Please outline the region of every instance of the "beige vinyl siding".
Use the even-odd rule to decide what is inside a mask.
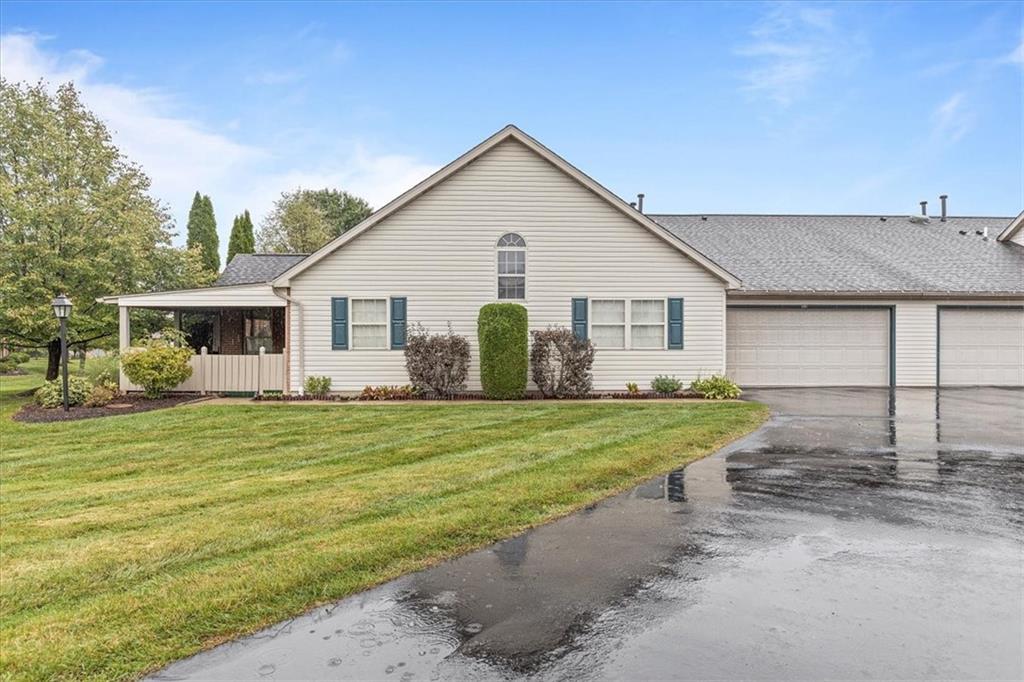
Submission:
[[[896,382],[898,386],[934,386],[936,382],[936,369],[937,365],[936,346],[937,304],[931,301],[907,301],[897,303],[895,308],[896,326]]]
[[[433,331],[444,331],[449,321],[456,332],[468,336],[473,344],[469,389],[479,389],[476,319],[480,306],[497,301],[497,239],[511,231],[526,239],[526,301],[532,330],[554,325],[570,326],[571,301],[573,297],[631,299],[684,297],[684,350],[608,350],[597,354],[594,367],[595,389],[622,389],[628,380],[647,385],[656,374],[675,374],[684,380],[724,370],[724,286],[719,280],[664,241],[650,233],[520,143],[508,139],[292,280],[290,294],[302,307],[303,367],[294,348],[290,362],[292,388],[301,387],[303,375],[330,375],[334,391],[355,391],[367,384],[400,384],[408,381],[402,351],[331,351],[330,298],[343,295],[350,299],[406,296],[408,325],[421,323]],[[292,339],[299,339],[299,315],[292,314]]]
[[[937,343],[939,306],[1018,306],[1024,304],[1024,298],[1012,299],[916,299],[778,298],[742,296],[729,297],[729,304],[742,305],[806,305],[895,306],[895,378],[897,386],[936,386],[938,364]]]

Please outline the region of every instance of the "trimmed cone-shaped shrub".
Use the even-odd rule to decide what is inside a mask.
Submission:
[[[487,304],[481,308],[478,319],[478,341],[480,348],[480,371],[482,388],[487,398],[503,400],[522,398],[527,384],[528,360],[528,318],[526,308],[518,304],[506,303]]]

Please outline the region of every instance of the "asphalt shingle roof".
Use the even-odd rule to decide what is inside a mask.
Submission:
[[[269,282],[305,258],[309,254],[236,254],[228,264],[215,282],[214,286],[236,285]]]
[[[1013,218],[952,217],[943,222],[933,216],[928,223],[918,223],[905,216],[649,215],[655,222],[741,279],[743,290],[773,292],[996,293],[1024,293],[1024,247],[995,239]],[[988,228],[988,240],[978,234]]]

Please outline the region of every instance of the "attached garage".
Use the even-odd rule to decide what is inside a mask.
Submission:
[[[1024,307],[940,307],[938,317],[939,359],[938,358],[939,384],[943,386],[985,385],[990,386],[1024,386]]]
[[[730,306],[727,310],[727,374],[742,386],[888,386],[892,384],[891,337],[892,308],[887,307],[808,306],[804,307],[760,306]]]

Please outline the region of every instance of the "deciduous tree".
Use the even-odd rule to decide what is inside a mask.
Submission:
[[[280,253],[308,253],[314,251],[360,222],[373,211],[365,200],[343,191],[325,188],[320,190],[299,190],[283,193],[275,203],[274,208],[261,224],[256,242],[261,251]]]
[[[117,308],[96,302],[98,296],[145,291],[171,281],[179,286],[194,276],[195,254],[171,247],[171,223],[167,211],[149,194],[150,180],[139,167],[126,159],[114,144],[105,125],[85,107],[72,84],[62,85],[52,92],[43,84],[18,84],[0,79],[0,310],[0,337],[13,347],[49,349],[48,379],[57,377],[59,358],[58,324],[49,305],[54,295],[64,292],[75,302],[69,325],[69,340],[72,345],[90,344],[117,333]]]

